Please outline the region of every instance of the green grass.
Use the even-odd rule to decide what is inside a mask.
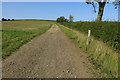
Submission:
[[[63,32],[69,36],[69,38],[73,40],[76,45],[83,49],[84,53],[85,51],[89,57],[89,58],[94,65],[98,67],[102,71],[100,75],[101,75],[106,78],[114,78],[118,76],[118,52],[115,51],[110,48],[112,47],[110,47],[103,42],[103,41],[97,39],[93,36],[91,36],[91,41],[89,45],[86,44],[87,38],[87,34],[84,33],[77,30],[73,30],[69,28],[63,26],[59,24],[58,24]]]
[[[73,23],[67,22],[69,23],[61,23],[61,24],[66,26],[67,27],[78,30],[82,32],[87,34],[88,30],[91,30],[92,37],[93,36],[99,40],[102,40],[103,42],[111,47],[116,50],[120,50],[118,49],[120,45],[120,43],[117,41],[119,40],[118,37],[119,39],[118,35],[119,37],[118,32],[118,23],[120,22],[71,22]]]
[[[42,34],[48,30],[52,25],[53,23],[54,25],[54,22],[46,21],[6,21],[1,24],[3,24],[2,37],[2,57],[3,59],[10,55],[12,54],[10,53],[12,53],[18,49],[19,49],[19,47],[23,45],[25,43],[37,36]]]
[[[20,20],[22,21],[18,20],[20,21],[3,21],[2,24],[2,29],[5,30],[23,30],[28,31],[38,29],[41,27],[47,26],[56,22],[48,21],[31,21],[27,20],[29,21],[25,20]]]

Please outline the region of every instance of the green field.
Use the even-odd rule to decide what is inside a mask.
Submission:
[[[95,73],[93,74],[100,75],[103,77],[110,78],[117,77],[118,75],[118,50],[117,52],[116,48],[111,48],[111,46],[104,42],[103,41],[102,36],[105,36],[105,41],[109,35],[109,37],[112,37],[113,35],[113,39],[111,38],[113,40],[109,40],[108,38],[108,42],[115,43],[113,42],[112,42],[117,34],[115,34],[117,31],[117,23],[111,23],[110,22],[111,26],[105,26],[109,24],[107,22],[107,24],[102,23],[102,24],[105,28],[103,28],[107,30],[103,30],[103,29],[99,27],[103,27],[99,25],[95,25],[98,23],[93,24],[93,23],[62,23],[63,25],[58,24],[63,32],[71,39],[75,42],[74,43],[82,49],[83,49],[84,52],[87,53],[88,56],[91,62],[92,63],[98,68],[102,71],[99,73]],[[88,29],[92,30],[92,33],[91,40],[89,45],[86,44],[87,38],[87,33]],[[101,30],[102,29],[105,35],[101,35],[100,38],[98,38],[96,37],[99,32],[100,34],[99,30],[103,34]],[[93,27],[94,27],[94,26],[99,28],[95,28],[96,30],[96,34],[94,34],[93,32],[95,31]],[[108,30],[112,31],[111,33],[107,34]],[[109,29],[106,28],[111,28],[110,27],[112,28],[113,26],[113,30]],[[92,27],[87,27],[87,25],[91,26]],[[68,26],[66,27],[62,26],[64,25]],[[77,26],[75,25],[77,24]],[[79,25],[80,24],[82,25]],[[107,32],[104,32],[105,31]]]
[[[105,43],[113,48],[113,49],[118,50],[118,48],[120,45],[120,43],[118,41],[118,35],[119,37],[118,32],[118,22],[75,22],[71,23],[61,23],[61,24],[66,26],[70,28],[78,30],[86,34],[87,34],[88,30],[91,30],[91,35],[98,39],[99,40],[101,40]]]
[[[2,29],[3,27],[2,34],[2,58],[6,58],[4,57],[8,56],[13,52],[17,50],[15,49],[17,49],[25,43],[27,42],[36,36],[40,35],[48,30],[51,26],[51,25],[55,23],[56,22],[48,21],[3,21],[2,24]]]

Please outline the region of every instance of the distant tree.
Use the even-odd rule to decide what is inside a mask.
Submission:
[[[61,17],[57,18],[57,23],[61,22],[61,18],[59,18]]]
[[[65,22],[69,22],[68,19],[65,19]]]
[[[71,14],[69,17],[69,21],[72,22],[73,22],[74,18]]]
[[[2,21],[7,21],[7,19],[3,18],[2,17]]]
[[[63,22],[65,22],[65,17],[63,15],[61,18],[60,16],[60,21]]]
[[[14,20],[13,18],[12,21]]]
[[[10,19],[7,20],[10,21]]]
[[[60,16],[62,17],[57,18],[57,23],[62,22],[68,22],[67,18],[66,20],[64,16]]]
[[[58,17],[56,21],[57,21],[58,24],[60,21],[60,19]]]

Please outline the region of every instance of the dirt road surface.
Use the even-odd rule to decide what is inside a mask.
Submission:
[[[88,78],[92,77],[92,75],[88,67],[90,65],[86,65],[83,63],[87,60],[86,59],[83,55],[84,53],[77,47],[74,44],[60,29],[57,25],[53,25],[47,32],[42,35],[37,37],[33,39],[29,42],[21,47],[18,51],[15,52],[10,56],[3,60],[3,72],[2,74],[3,78]]]

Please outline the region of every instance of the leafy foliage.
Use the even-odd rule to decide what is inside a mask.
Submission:
[[[88,30],[91,30],[92,31],[91,34],[98,39],[103,41],[103,42],[107,44],[115,49],[117,49],[117,51],[120,44],[118,41],[119,41],[118,38],[119,34],[118,36],[118,22],[73,22],[69,23],[60,23],[70,28],[75,29],[76,29],[87,34]]]
[[[64,16],[62,16],[58,18],[57,19],[58,24],[60,22],[68,22],[67,18],[66,20]]]

